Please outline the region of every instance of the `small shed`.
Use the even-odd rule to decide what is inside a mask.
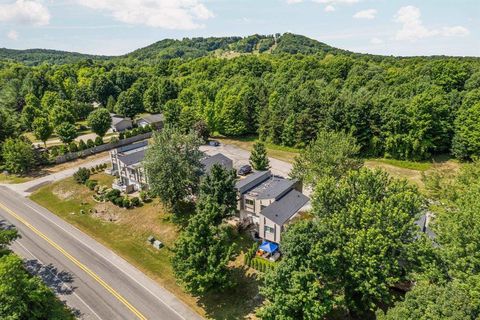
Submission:
[[[137,125],[140,127],[145,127],[149,125],[154,128],[159,129],[163,128],[165,119],[163,114],[152,114],[143,117],[137,120]]]
[[[127,117],[123,117],[119,115],[113,114],[111,114],[111,116],[112,122],[111,127],[114,132],[119,132],[127,130],[132,128],[133,127],[133,123],[131,119]]]

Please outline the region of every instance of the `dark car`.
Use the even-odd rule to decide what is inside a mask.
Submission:
[[[216,147],[220,145],[220,144],[219,142],[215,140],[211,140],[210,142],[209,140],[209,145],[212,146]]]
[[[243,176],[247,175],[252,172],[252,167],[249,165],[245,165],[241,167],[240,167],[237,172],[239,176],[240,175]]]

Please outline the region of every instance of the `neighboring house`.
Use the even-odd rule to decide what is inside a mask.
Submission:
[[[111,116],[112,122],[111,127],[114,132],[119,132],[127,130],[132,128],[133,127],[133,123],[131,119],[127,117],[123,117],[119,115],[114,114],[110,114]]]
[[[253,223],[257,230],[259,238],[278,243],[280,242],[280,235],[283,230],[285,225],[308,203],[309,199],[301,193],[301,184],[296,180],[292,180],[272,175],[271,171],[258,171],[237,182],[236,187],[238,195],[238,207],[241,221],[245,221],[249,223]]]
[[[149,125],[157,129],[161,129],[164,127],[164,123],[165,119],[163,114],[153,114],[142,117],[136,121],[136,122],[139,127],[145,127]]]
[[[117,178],[112,185],[113,188],[121,191],[127,193],[148,189],[148,181],[142,163],[145,157],[146,151],[148,148],[148,142],[147,140],[139,142],[110,151],[111,163],[112,167],[109,173],[117,177]],[[204,166],[204,172],[209,173],[213,164],[219,164],[228,169],[232,169],[233,165],[232,160],[220,153],[212,156],[207,156],[200,160]]]

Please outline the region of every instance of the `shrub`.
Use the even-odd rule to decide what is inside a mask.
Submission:
[[[147,200],[148,196],[147,197],[147,192],[145,191],[140,191],[140,194],[139,195],[141,200],[144,202]]]
[[[60,154],[64,155],[69,152],[68,147],[65,145],[61,145],[59,150],[60,152]]]
[[[88,169],[81,167],[75,172],[73,176],[75,181],[80,184],[84,184],[89,178],[90,176],[90,172]]]
[[[138,207],[140,204],[140,199],[137,197],[133,197],[130,201],[131,206],[134,207]]]
[[[119,138],[120,140],[125,139],[125,133],[124,132],[120,132],[119,134]]]
[[[59,154],[59,148],[56,146],[55,146],[51,148],[50,147],[49,152],[51,157],[57,157]]]
[[[102,137],[98,136],[95,138],[95,145],[98,146],[99,146],[104,144]]]
[[[69,152],[77,152],[78,150],[77,144],[76,143],[72,141],[68,146]]]
[[[110,139],[109,143],[110,142],[111,143],[115,143],[119,142],[119,138],[118,138],[114,136]]]
[[[99,183],[95,180],[87,180],[85,184],[89,189],[93,191],[98,184]]]
[[[85,214],[85,210],[84,209],[80,209],[80,214],[83,214],[81,215]]]
[[[115,199],[111,202],[114,204],[120,207],[123,207],[123,199],[125,198],[118,196],[120,197],[113,198]]]
[[[124,199],[123,197],[123,203],[122,203],[124,208],[130,208],[131,204],[131,201],[127,198],[129,197],[125,197]]]
[[[116,189],[110,189],[110,190],[106,192],[105,197],[105,198],[113,203],[116,198],[120,197],[120,191]]]
[[[87,144],[81,139],[78,144],[78,148],[81,152],[82,151],[88,148]]]
[[[91,174],[94,174],[96,171],[95,167],[91,167],[93,168],[90,168]]]
[[[88,139],[87,142],[88,149],[89,148],[91,148],[95,147],[95,144],[93,140],[92,139]]]

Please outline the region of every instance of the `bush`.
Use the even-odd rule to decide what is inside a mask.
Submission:
[[[81,139],[78,144],[78,148],[81,152],[82,151],[88,148],[87,144]]]
[[[134,207],[138,207],[140,204],[140,199],[137,197],[133,197],[130,202],[131,206]]]
[[[98,146],[99,146],[104,144],[102,137],[98,136],[95,138],[95,145]]]
[[[119,196],[119,197],[114,198],[112,202],[114,204],[120,207],[123,207],[123,200],[124,198]]]
[[[93,191],[98,184],[99,183],[95,180],[87,180],[85,184],[89,189]]]
[[[65,145],[61,145],[59,150],[60,152],[60,154],[64,155],[68,153],[69,151],[67,146]]]
[[[115,143],[119,142],[119,138],[118,138],[114,136],[110,139],[110,143]]]
[[[126,198],[123,198],[123,203],[122,203],[124,208],[130,208],[131,204],[131,202],[128,197],[124,197]]]
[[[148,198],[147,193],[146,191],[140,191],[140,195],[139,193],[140,199],[143,201],[141,202],[145,202]]]
[[[80,168],[74,173],[73,177],[76,182],[80,184],[84,184],[89,179],[90,175],[90,171],[86,168],[82,168],[84,167]]]
[[[59,150],[58,146],[53,146],[53,147],[49,149],[49,152],[50,156],[55,158],[56,157],[59,155]]]
[[[87,146],[88,148],[92,148],[95,147],[95,144],[93,140],[92,139],[88,139],[87,142]]]
[[[113,201],[119,197],[120,197],[121,192],[119,190],[115,189],[110,189],[110,190],[106,192],[105,197],[108,200],[114,203],[116,203]]]
[[[119,138],[120,140],[125,139],[125,133],[124,132],[120,132],[119,134]]]
[[[90,168],[91,175],[92,174],[96,173],[96,171],[95,167],[94,167]]]
[[[77,152],[78,150],[77,144],[76,143],[72,141],[68,146],[69,152]]]

